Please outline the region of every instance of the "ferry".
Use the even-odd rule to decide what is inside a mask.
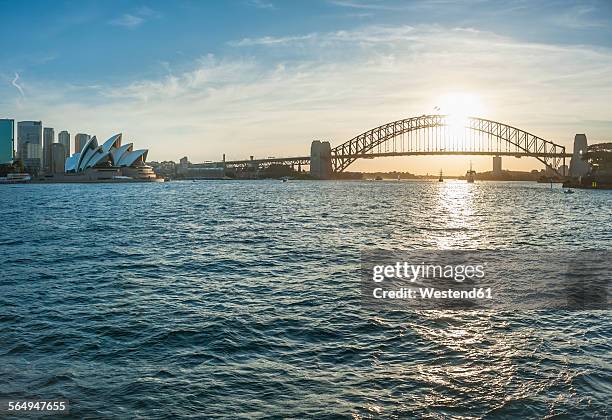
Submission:
[[[472,164],[470,161],[470,168],[467,172],[466,175],[466,179],[468,183],[474,183],[475,179],[475,175],[476,173],[472,168]]]
[[[32,177],[27,173],[10,173],[5,177],[0,177],[0,184],[9,184],[26,183],[31,181]]]

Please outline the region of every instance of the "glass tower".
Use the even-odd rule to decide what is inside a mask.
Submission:
[[[18,156],[22,161],[27,171],[37,176],[41,169],[42,163],[42,125],[41,121],[20,121],[18,124]]]
[[[10,119],[0,119],[0,164],[12,164],[14,157],[14,120]]]

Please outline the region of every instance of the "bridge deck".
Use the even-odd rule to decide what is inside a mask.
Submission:
[[[394,152],[372,153],[346,155],[332,155],[332,159],[358,158],[363,159],[372,159],[378,157],[420,156],[429,155],[442,155],[459,156],[463,155],[474,156],[500,156],[527,157],[543,157],[572,158],[572,153],[543,153],[509,152],[471,151],[412,151],[408,152]],[[225,163],[226,165],[269,164],[275,163],[280,164],[284,163],[308,165],[310,161],[310,156],[273,158],[246,160],[239,160],[211,163],[211,165],[220,165]]]
[[[218,165],[223,163],[231,165],[257,164],[268,163],[296,163],[308,164],[310,161],[310,155],[305,157],[297,157],[275,158],[271,158],[247,160],[240,160],[220,162],[215,162],[210,165],[216,164]]]

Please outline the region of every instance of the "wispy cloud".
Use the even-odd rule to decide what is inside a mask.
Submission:
[[[408,4],[402,5],[392,5],[378,1],[374,0],[367,1],[359,0],[330,0],[331,3],[338,6],[352,8],[356,9],[373,10],[401,10],[410,6]]]
[[[11,84],[19,91],[22,98],[25,96],[24,93],[22,86],[18,83],[18,82],[20,78],[19,74],[16,71],[15,74],[14,79],[13,79]]]
[[[253,7],[260,9],[269,9],[271,10],[276,8],[274,4],[270,2],[263,0],[247,0],[247,4]]]
[[[110,25],[123,27],[132,29],[140,26],[148,20],[161,17],[160,13],[149,8],[144,6],[131,13],[125,13],[120,16],[110,20],[108,22]]]
[[[297,42],[310,40],[315,38],[316,34],[311,34],[297,36],[293,36],[277,37],[268,36],[257,38],[245,38],[240,40],[234,41],[229,41],[228,45],[235,47],[255,46],[260,45],[266,46],[281,45],[285,45]]]
[[[588,29],[605,27],[610,23],[598,19],[598,9],[592,6],[584,5],[576,5],[567,10],[561,12],[557,14],[552,15],[551,19],[553,23],[568,29]]]
[[[417,34],[414,27],[406,25],[392,27],[386,26],[373,26],[357,31],[339,31],[323,33],[311,33],[303,35],[298,35],[278,37],[268,36],[256,38],[247,38],[231,41],[227,44],[234,47],[263,46],[283,46],[294,45],[300,43],[310,43],[314,45],[318,43],[340,42],[351,43],[371,43],[416,40]],[[467,28],[466,31],[474,29]]]
[[[134,28],[140,26],[145,20],[144,18],[130,14],[124,14],[116,18],[109,21],[109,24],[116,26],[120,26],[128,28]]]
[[[414,0],[410,1],[398,0],[394,1],[374,0],[329,0],[329,2],[337,6],[356,9],[375,11],[401,11],[417,9],[455,6],[466,6],[466,4],[484,3],[488,0]]]

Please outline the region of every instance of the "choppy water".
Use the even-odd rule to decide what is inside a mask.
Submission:
[[[375,313],[360,306],[359,259],[361,250],[427,248],[443,249],[474,248],[501,249],[556,247],[609,249],[612,242],[612,191],[577,191],[573,196],[532,183],[341,182],[215,181],[127,185],[44,185],[0,186],[0,397],[69,398],[72,418],[112,418],[218,417],[415,418],[542,417],[560,415],[571,417],[607,417],[612,393],[611,312],[535,312],[521,313],[401,311]]]

